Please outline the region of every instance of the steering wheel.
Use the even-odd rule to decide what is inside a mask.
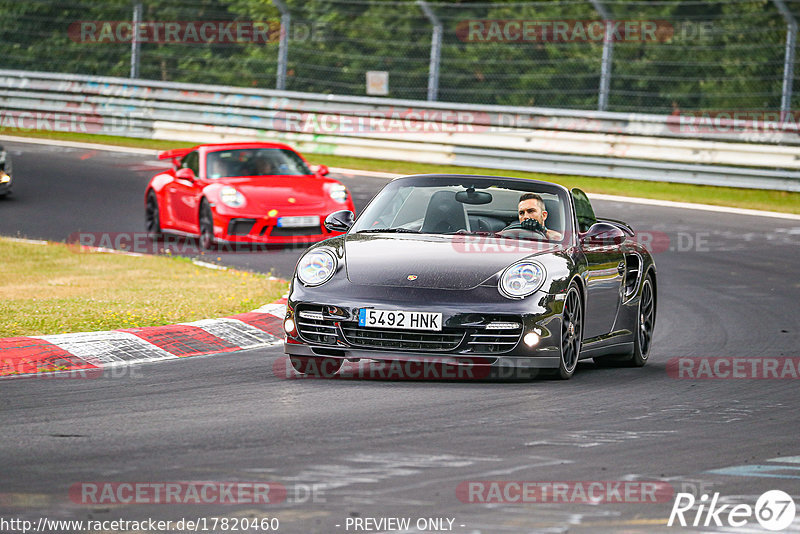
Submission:
[[[532,232],[540,235],[545,238],[547,238],[547,229],[538,221],[534,219],[527,219],[521,222],[515,222],[505,228],[497,233],[514,232],[519,232],[523,231],[528,232]]]

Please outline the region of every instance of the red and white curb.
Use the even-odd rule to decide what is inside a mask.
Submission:
[[[173,325],[122,329],[111,331],[8,338],[0,339],[0,377],[35,377],[44,373],[50,374],[63,371],[99,370],[103,368],[174,359],[206,354],[223,353],[270,346],[283,342],[282,322],[286,311],[286,299],[284,298],[250,312],[219,319],[209,319]]]

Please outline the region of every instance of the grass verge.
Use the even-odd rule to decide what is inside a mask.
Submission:
[[[137,256],[79,251],[76,247],[57,243],[37,245],[0,238],[0,257],[4,258],[3,276],[0,284],[0,337],[52,334],[164,325],[210,318],[222,317],[250,311],[279,298],[287,289],[286,282],[273,280],[264,275],[234,270],[214,270],[196,266],[189,259],[160,256]]]
[[[517,177],[545,180],[571,187],[579,187],[587,192],[705,204],[800,214],[800,193],[769,190],[760,190],[646,181],[547,174],[506,170],[439,165],[316,154],[308,154],[309,159],[314,163],[361,170],[370,170],[401,174],[435,173],[480,174]],[[47,132],[0,128],[0,134],[50,139],[87,142],[164,150],[192,145],[188,142],[162,141],[75,133]]]

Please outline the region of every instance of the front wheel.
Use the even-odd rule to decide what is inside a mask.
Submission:
[[[157,199],[155,193],[151,189],[147,196],[145,214],[145,220],[146,230],[152,239],[157,240],[162,237],[162,232],[160,224],[160,214]]]
[[[207,250],[211,249],[214,243],[213,222],[213,214],[210,207],[204,198],[201,202],[199,215],[200,245],[202,249]]]
[[[556,376],[565,380],[571,378],[575,371],[581,351],[583,328],[583,311],[580,293],[576,284],[571,284],[567,292],[562,313],[560,364]]]

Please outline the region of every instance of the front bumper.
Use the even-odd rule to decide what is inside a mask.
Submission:
[[[434,361],[449,365],[527,368],[558,368],[560,361],[561,312],[563,307],[563,296],[540,292],[521,300],[509,300],[499,295],[495,287],[480,286],[469,290],[457,291],[360,286],[347,283],[349,290],[336,294],[316,288],[301,288],[294,284],[289,299],[286,319],[291,318],[296,324],[295,331],[286,334],[285,352],[289,355],[353,360],[364,359],[383,361]],[[365,307],[390,310],[442,312],[442,332],[364,328],[358,326],[358,310]],[[524,342],[527,334],[535,334],[536,342],[532,347]],[[517,327],[507,327],[516,322]]]

